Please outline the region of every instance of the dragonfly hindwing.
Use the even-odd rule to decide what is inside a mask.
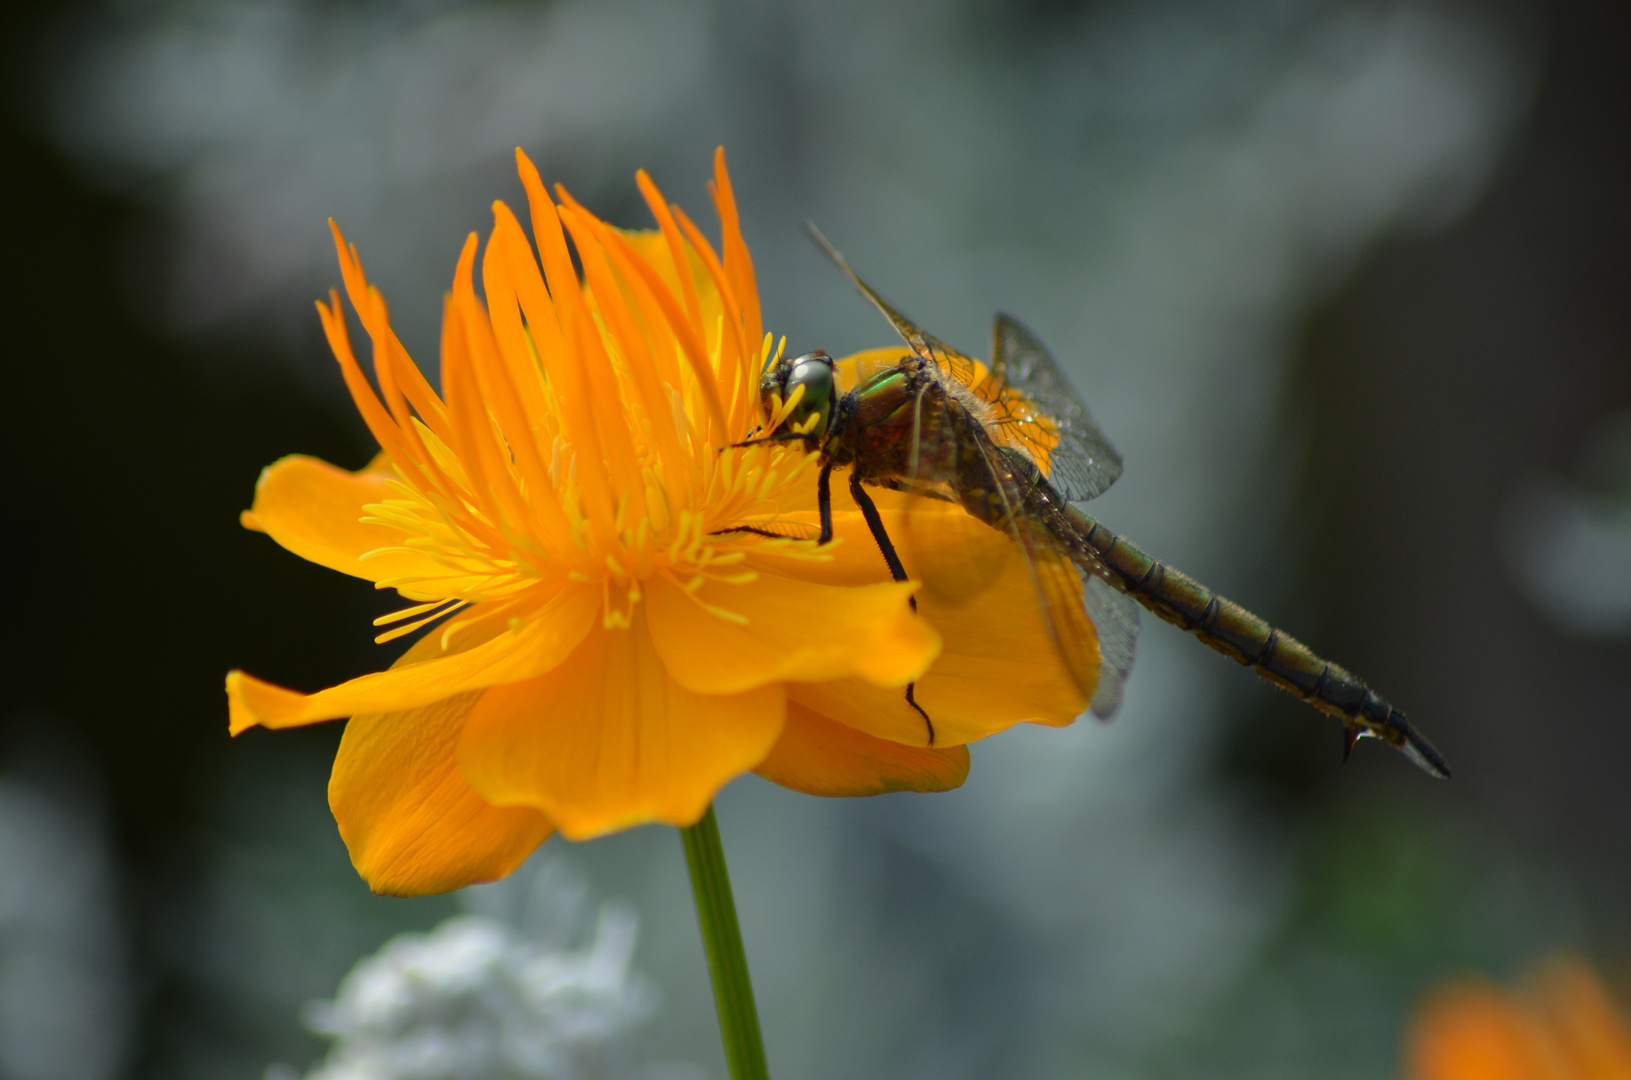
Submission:
[[[993,326],[992,386],[983,395],[994,401],[995,429],[1005,429],[1039,459],[1046,454],[1048,482],[1069,502],[1081,502],[1097,497],[1110,487],[1122,473],[1122,460],[1038,337],[1011,315],[997,314]]]
[[[1131,671],[1140,623],[1138,606],[1132,597],[1115,589],[1097,575],[1084,574],[1084,606],[1097,632],[1101,657],[1097,688],[1091,706],[1094,716],[1104,720],[1112,718],[1119,708],[1125,683]]]

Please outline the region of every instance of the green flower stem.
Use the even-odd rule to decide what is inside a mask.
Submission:
[[[682,832],[705,953],[709,966],[724,1050],[731,1080],[769,1080],[761,1033],[724,854],[714,811],[711,805],[700,821]]]

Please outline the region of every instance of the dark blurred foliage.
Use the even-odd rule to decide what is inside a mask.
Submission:
[[[1285,407],[1287,438],[1304,452],[1292,526],[1303,560],[1290,607],[1307,636],[1382,689],[1431,734],[1456,773],[1447,786],[1428,791],[1367,745],[1343,768],[1336,734],[1302,722],[1300,706],[1281,700],[1237,712],[1225,769],[1286,812],[1315,851],[1303,861],[1303,928],[1343,938],[1349,959],[1407,961],[1405,971],[1506,970],[1568,929],[1571,902],[1585,903],[1596,950],[1622,959],[1631,945],[1631,814],[1624,795],[1631,748],[1631,703],[1626,697],[1631,641],[1567,635],[1518,594],[1500,551],[1501,518],[1516,477],[1537,470],[1574,475],[1588,429],[1631,405],[1631,70],[1631,10],[1621,5],[1561,3],[1546,11],[1546,61],[1530,114],[1473,213],[1441,235],[1384,243],[1308,323]],[[1515,856],[1583,886],[1577,897],[1552,897],[1555,919],[1493,955],[1465,930],[1493,907],[1525,908],[1523,875],[1490,873],[1500,859]],[[1390,917],[1365,901],[1385,894],[1392,881],[1398,908]]]
[[[0,526],[15,573],[4,675],[6,716],[44,716],[54,738],[87,748],[107,792],[145,1013],[136,1069],[162,1076],[166,1041],[197,1036],[172,1030],[173,1016],[229,1017],[230,1011],[177,982],[174,938],[191,914],[175,898],[196,887],[202,838],[225,829],[253,839],[254,824],[211,821],[223,787],[244,778],[244,755],[265,754],[259,730],[234,743],[226,737],[222,677],[250,656],[269,676],[299,686],[337,682],[376,662],[368,621],[387,604],[370,586],[293,558],[237,523],[261,467],[292,450],[360,466],[373,451],[356,415],[312,398],[287,363],[231,363],[229,379],[189,351],[254,348],[253,342],[176,344],[133,308],[127,239],[140,222],[133,207],[87,189],[17,109],[0,111],[8,258],[3,269],[8,336],[0,502]],[[13,75],[32,72],[27,49],[59,5],[7,5],[4,56]],[[287,733],[275,756],[320,778],[339,740],[338,726]],[[267,798],[263,812],[277,816],[280,804]],[[287,1030],[290,1016],[265,1018]]]
[[[1443,238],[1383,250],[1311,328],[1306,364],[1314,426],[1321,579],[1334,583],[1323,604],[1333,637],[1367,669],[1381,671],[1434,727],[1459,764],[1456,799],[1496,830],[1536,845],[1623,896],[1631,883],[1631,818],[1624,793],[1631,748],[1631,703],[1625,696],[1631,651],[1625,639],[1573,639],[1546,624],[1504,581],[1498,543],[1500,513],[1515,476],[1537,468],[1570,475],[1592,423],[1631,404],[1631,69],[1625,62],[1631,14],[1623,5],[1560,4],[1552,14],[1549,61],[1529,121],[1477,212]]]
[[[1557,859],[1622,896],[1631,883],[1631,818],[1623,796],[1631,753],[1631,703],[1624,697],[1631,647],[1623,637],[1583,641],[1548,624],[1513,588],[1499,553],[1500,514],[1516,477],[1533,468],[1571,474],[1591,423],[1631,406],[1631,72],[1624,62],[1631,12],[1615,4],[1556,4],[1546,18],[1547,59],[1531,111],[1480,204],[1442,235],[1383,244],[1309,323],[1285,410],[1287,429],[1306,442],[1293,531],[1302,535],[1304,560],[1296,606],[1308,636],[1383,689],[1429,731],[1456,771],[1451,787],[1431,795],[1500,834]],[[1393,770],[1349,766],[1342,786],[1328,783],[1340,757],[1333,733],[1286,723],[1267,746],[1239,745],[1235,757],[1252,780],[1300,805],[1360,782],[1403,798],[1415,779]],[[1262,741],[1264,725],[1252,724],[1239,741]]]

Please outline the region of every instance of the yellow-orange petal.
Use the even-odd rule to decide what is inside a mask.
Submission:
[[[581,840],[651,821],[684,826],[696,823],[722,785],[762,761],[781,732],[785,699],[779,683],[732,695],[700,695],[685,689],[671,678],[651,642],[643,609],[636,607],[630,628],[594,628],[566,661],[545,676],[488,690],[469,716],[459,749],[459,766],[476,791],[494,805],[531,806],[542,810],[569,839]]]
[[[927,590],[918,593],[918,616],[941,635],[942,652],[916,684],[915,696],[934,722],[936,747],[971,742],[1025,721],[1063,727],[1085,710],[1087,702],[1062,663],[1040,611],[1033,584],[1016,546],[992,531],[992,551],[1008,557],[985,560],[979,571],[982,587],[965,598]],[[879,738],[920,746],[927,743],[928,727],[899,691],[884,689],[853,677],[826,682],[789,684],[790,699]],[[850,585],[888,576],[881,557],[860,513],[843,510],[849,499],[834,490],[834,536],[841,539],[823,562],[771,557],[749,558],[747,566],[768,567],[815,582]],[[939,534],[924,522],[962,511],[921,500],[911,511],[919,517],[910,533],[898,495],[883,490],[877,494],[886,528],[893,538],[915,537],[920,544]],[[943,535],[959,543],[968,542],[968,530],[948,523]],[[909,574],[918,554],[899,542]]]
[[[1406,1049],[1407,1075],[1412,1080],[1525,1080],[1548,1076],[1546,1046],[1534,1020],[1492,986],[1468,983],[1439,992],[1418,1017]]]
[[[838,587],[816,584],[764,572],[743,586],[707,581],[691,595],[663,577],[651,580],[647,590],[652,641],[675,681],[698,694],[729,694],[784,680],[819,681],[852,676],[882,686],[902,687],[923,673],[939,652],[941,642],[931,626],[913,614],[907,601],[916,586],[909,583]],[[702,608],[703,603],[745,619],[741,624]]]
[[[785,726],[770,754],[754,770],[758,775],[785,787],[811,795],[841,797],[867,796],[899,791],[934,792],[954,789],[962,785],[969,771],[969,751],[963,744],[943,749],[909,746],[893,741],[875,738],[790,701]]]
[[[846,392],[872,376],[899,363],[903,358],[912,355],[910,348],[903,345],[898,345],[862,351],[835,361],[835,378],[840,392]]]
[[[1571,1080],[1577,1078],[1631,1078],[1631,1020],[1590,966],[1578,958],[1564,956],[1552,959],[1532,975],[1520,993],[1505,993],[1483,980],[1467,980],[1439,989],[1417,1014],[1405,1049],[1408,1080]]]
[[[258,479],[253,507],[242,518],[244,526],[266,532],[284,548],[310,561],[350,575],[374,581],[444,575],[447,571],[427,556],[401,548],[404,537],[398,529],[363,522],[364,507],[394,497],[389,486],[392,475],[379,457],[359,472],[349,472],[307,455],[290,455],[265,468]]]
[[[355,868],[375,892],[400,896],[440,893],[509,875],[554,829],[548,818],[534,808],[492,806],[477,794],[458,769],[455,750],[467,716],[483,692],[472,691],[417,709],[394,713],[357,715],[347,723],[329,785],[329,803]]]
[[[1024,722],[1068,726],[1087,706],[1083,696],[1065,672],[1033,602],[1029,602],[1029,583],[1020,564],[1001,584],[957,608],[924,596],[919,605],[920,616],[939,631],[944,645],[940,657],[916,684],[915,698],[934,723],[935,745],[943,747],[971,742]],[[827,682],[789,684],[789,698],[876,737],[925,746],[929,732],[921,715],[904,701],[904,694],[851,678]]]
[[[438,656],[363,676],[310,695],[289,690],[234,670],[226,676],[230,731],[235,735],[256,724],[270,728],[284,728],[366,713],[397,712],[428,705],[469,690],[532,678],[554,668],[578,645],[601,610],[601,597],[589,586],[566,585],[548,603],[515,626],[462,652],[438,655],[433,649],[427,656]],[[440,632],[433,627],[426,640],[438,642]]]

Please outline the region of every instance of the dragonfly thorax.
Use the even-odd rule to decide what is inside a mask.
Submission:
[[[761,380],[761,396],[767,412],[773,407],[772,395],[779,395],[782,402],[794,402],[780,429],[805,433],[817,446],[824,440],[831,425],[834,408],[838,398],[833,359],[825,352],[819,350],[790,359],[782,359],[767,370]]]

